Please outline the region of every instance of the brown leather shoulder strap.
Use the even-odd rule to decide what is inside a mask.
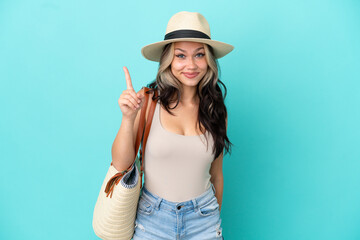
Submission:
[[[154,113],[157,101],[151,99],[152,102],[151,103],[147,119],[146,124],[144,136],[144,142],[142,147],[144,152],[144,150],[146,146],[147,139],[149,134],[151,125],[153,118]],[[155,97],[157,97],[157,93],[155,90],[154,95],[155,93]]]
[[[145,155],[143,154],[146,152],[144,152],[146,145],[147,139],[150,131],[151,125],[153,118],[154,113],[157,101],[158,100],[155,100],[151,99],[151,103],[147,119],[146,124],[144,136],[141,152],[142,154],[140,155]],[[144,165],[144,157],[142,156],[141,159],[141,173],[143,173]],[[157,91],[154,91],[154,94],[156,98],[157,96]]]
[[[135,143],[135,155],[137,155],[140,145],[143,135],[144,131],[145,121],[145,117],[148,104],[149,98],[149,94],[147,93],[146,92],[148,88],[144,87],[144,92],[145,100],[142,110],[141,108],[141,113],[140,118],[139,125],[137,133],[137,135]],[[135,162],[135,159],[134,160]]]

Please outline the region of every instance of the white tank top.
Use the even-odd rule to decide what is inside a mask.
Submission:
[[[215,156],[212,152],[214,142],[210,133],[206,131],[209,146],[206,145],[206,140],[204,135],[186,136],[167,131],[161,124],[160,119],[160,110],[161,106],[159,101],[157,102],[146,146],[144,157],[144,171],[145,175],[144,184],[149,191],[169,201],[176,202],[181,202],[193,199],[206,191],[211,185],[210,180],[211,176],[209,171]]]

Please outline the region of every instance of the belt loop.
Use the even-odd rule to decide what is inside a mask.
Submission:
[[[198,205],[196,199],[192,199],[192,204],[193,202],[195,212],[197,212],[198,208]]]
[[[157,210],[159,210],[160,204],[162,200],[162,198],[158,197],[157,201],[156,199],[155,208]]]

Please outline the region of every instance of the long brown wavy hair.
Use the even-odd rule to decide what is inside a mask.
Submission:
[[[197,93],[200,99],[198,114],[198,121],[197,123],[201,132],[205,132],[201,125],[211,134],[214,140],[213,152],[215,155],[215,159],[222,153],[225,147],[225,153],[231,153],[231,145],[232,145],[227,136],[226,126],[227,110],[224,102],[227,92],[226,86],[224,84],[219,78],[219,74],[220,70],[218,62],[214,55],[212,47],[204,43],[205,52],[205,56],[208,64],[208,68],[206,73],[197,86]],[[181,82],[171,73],[171,64],[174,57],[174,43],[169,43],[164,47],[159,64],[158,72],[155,80],[147,86],[153,91],[160,90],[160,94],[157,97],[153,96],[153,100],[159,100],[169,114],[174,115],[170,110],[173,109],[178,105],[181,97]],[[175,106],[170,109],[169,104],[175,102],[177,102]],[[221,84],[224,90],[224,95],[219,85]]]

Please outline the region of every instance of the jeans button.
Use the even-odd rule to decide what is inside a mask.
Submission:
[[[182,206],[178,206],[177,209],[180,210]]]

